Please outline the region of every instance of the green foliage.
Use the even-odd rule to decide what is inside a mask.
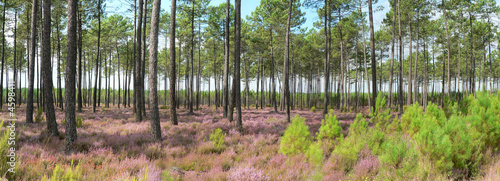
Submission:
[[[342,128],[336,117],[336,115],[333,115],[333,110],[331,110],[329,114],[325,115],[325,119],[322,120],[321,125],[321,126],[317,135],[317,140],[320,141],[325,138],[328,139],[333,139],[337,138],[342,139],[343,137],[341,133],[342,129]]]
[[[323,162],[324,159],[323,150],[320,142],[317,142],[310,145],[305,154],[309,161],[311,163],[316,166],[320,166]]]
[[[312,106],[310,110],[311,112],[315,113],[316,111],[316,107]]]
[[[384,165],[386,169],[396,169],[391,171],[396,173],[390,176],[393,178],[387,178],[390,180],[408,180],[412,178],[415,171],[417,167],[418,153],[412,144],[410,140],[402,135],[394,135],[388,137],[382,145],[382,152],[379,156],[380,162]]]
[[[169,107],[165,105],[161,106],[160,105],[159,109],[168,109]]]
[[[418,132],[422,126],[423,122],[423,116],[424,116],[423,112],[423,108],[417,104],[412,105],[406,109],[405,113],[401,116],[401,124],[400,124],[403,131],[408,133],[412,135]]]
[[[1,153],[0,162],[1,160],[0,167],[0,171],[2,174],[2,176],[4,176],[3,174],[8,172],[8,168],[9,170],[11,168],[9,164],[6,162],[9,162],[11,157],[6,156],[11,152],[9,151],[12,145],[9,145],[9,141],[11,130],[8,128],[3,131],[1,136],[0,137],[0,155]],[[2,119],[2,121],[0,124],[0,128],[3,127],[4,122]],[[15,157],[14,157],[14,158],[18,159]]]
[[[500,115],[500,101],[498,96],[490,96],[485,92],[478,92],[476,95],[476,99],[472,103],[470,108],[468,120],[480,133],[484,134],[483,138],[486,145],[490,146],[494,146],[500,144],[500,123],[499,119]]]
[[[358,135],[366,133],[368,126],[368,122],[363,118],[361,113],[360,113],[358,114],[357,114],[356,118],[352,124],[350,125],[349,132],[350,135]]]
[[[38,109],[35,116],[35,123],[40,123],[44,120],[43,113],[43,107],[42,107],[38,108]]]
[[[79,128],[83,127],[83,119],[79,116],[77,116],[76,119],[76,126]]]
[[[374,111],[372,107],[371,110],[372,110],[370,115],[371,119],[370,120],[371,122],[376,124],[387,125],[391,117],[390,113],[390,109],[386,109],[386,100],[384,95],[379,93],[376,99],[375,109]]]
[[[65,169],[61,168],[61,166],[60,165],[56,165],[53,171],[52,178],[51,176],[50,181],[71,181],[82,180],[82,176],[81,163],[80,163],[75,167],[73,166],[73,162],[72,160],[70,167],[68,167]],[[43,176],[42,181],[49,181],[49,178],[48,180],[45,174],[44,177]]]
[[[217,150],[223,150],[224,141],[226,134],[227,133],[223,133],[221,128],[216,128],[210,135],[210,139],[214,146]]]
[[[281,138],[280,148],[280,152],[284,155],[302,153],[307,150],[311,143],[311,139],[309,127],[304,123],[306,119],[297,115],[292,118],[291,123],[287,128],[284,133],[284,134]]]
[[[162,172],[162,181],[175,181],[179,180],[178,176],[176,177],[171,176],[169,171],[167,170],[166,170]]]

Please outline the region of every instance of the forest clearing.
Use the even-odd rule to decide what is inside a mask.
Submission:
[[[258,1],[220,0],[1,0],[1,6],[0,129],[0,180],[135,180],[139,181],[258,180],[500,180],[500,32],[499,0],[264,0]]]

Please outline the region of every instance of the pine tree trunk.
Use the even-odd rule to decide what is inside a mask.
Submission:
[[[77,135],[75,115],[75,82],[77,51],[77,23],[76,19],[78,8],[77,4],[77,0],[68,0],[68,24],[67,28],[68,36],[67,58],[65,82],[65,103],[66,137],[66,143],[65,154],[71,154],[72,143],[77,140]]]
[[[170,119],[173,125],[177,125],[178,124],[177,120],[176,107],[177,102],[175,99],[176,90],[175,92],[176,75],[175,72],[176,72],[175,55],[175,38],[176,38],[175,34],[175,30],[176,24],[175,25],[176,13],[176,0],[172,0],[171,3],[170,25],[170,78],[170,89],[169,93],[170,97]]]
[[[33,123],[33,104],[34,86],[35,54],[36,48],[37,20],[38,0],[33,0],[32,6],[31,37],[30,46],[29,67],[29,71],[28,75],[29,77],[27,101],[26,118],[26,123]],[[3,80],[5,59],[4,58],[4,53],[5,49],[4,42],[5,38],[3,38],[2,53],[2,75],[1,79]],[[3,81],[0,81],[2,85],[0,85],[0,104],[2,103],[3,85]],[[4,20],[3,27],[5,26],[5,5],[3,14]]]
[[[43,12],[44,16],[43,23],[43,29],[42,33],[43,33],[41,46],[42,50],[42,69],[44,95],[45,111],[47,123],[47,129],[49,133],[53,136],[58,136],[59,134],[57,129],[57,125],[54,108],[52,90],[53,88],[52,77],[50,45],[51,45],[50,41],[51,21],[51,10],[50,8],[51,4],[51,0],[43,0]]]
[[[237,115],[236,114],[237,126],[238,130],[241,132],[243,131],[242,122],[241,102],[240,79],[240,47],[241,41],[240,43],[241,21],[241,0],[235,0],[235,57],[235,75],[234,81],[236,85],[232,87],[234,87],[236,107]]]
[[[78,88],[77,100],[78,102],[78,111],[81,112],[82,110],[83,102],[82,104],[83,99],[82,92],[82,40],[82,24],[81,20],[82,12],[76,12],[78,13],[77,17],[78,29],[78,53],[78,84],[77,82]]]
[[[392,92],[393,76],[394,58],[395,37],[395,25],[396,17],[396,13],[394,10],[392,20],[392,36],[391,57],[390,74],[389,78],[388,97],[388,105],[387,103],[388,108],[390,108],[392,104]],[[397,8],[396,4],[394,4],[393,7]],[[395,0],[394,3],[396,3]]]
[[[151,20],[150,42],[149,65],[149,98],[152,104],[150,108],[151,126],[151,132],[153,137],[157,142],[162,140],[161,134],[161,130],[159,112],[158,106],[157,87],[157,73],[158,51],[157,53],[158,47],[158,37],[160,6],[161,0],[154,0],[152,13]]]
[[[226,16],[224,33],[225,35],[225,43],[224,48],[225,46],[224,52],[225,50],[224,57],[224,72],[223,79],[224,77],[223,88],[223,117],[224,117],[228,118],[228,114],[229,94],[228,80],[229,68],[229,36],[230,10],[230,1],[228,0],[226,2]]]

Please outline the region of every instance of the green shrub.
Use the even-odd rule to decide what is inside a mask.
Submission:
[[[81,163],[80,163],[75,167],[73,167],[73,162],[72,160],[70,167],[65,168],[67,169],[62,169],[61,166],[57,165],[56,166],[53,171],[52,178],[51,176],[50,181],[67,181],[82,180],[82,176]],[[42,181],[49,181],[49,180],[45,174],[44,177],[43,176]]]
[[[161,106],[160,105],[159,109],[168,109],[169,107],[165,105]]]
[[[325,115],[325,119],[322,120],[317,137],[317,140],[320,141],[325,138],[328,139],[333,139],[337,138],[342,139],[343,137],[341,133],[342,129],[342,128],[336,117],[336,115],[333,115],[333,110],[331,110],[329,114]]]
[[[355,122],[351,124],[349,130],[349,135],[358,135],[363,134],[367,132],[368,124],[368,122],[363,118],[361,113],[358,113],[354,121]]]
[[[331,159],[334,159],[337,163],[335,170],[342,170],[347,172],[351,170],[357,162],[360,151],[366,146],[367,140],[366,134],[354,136],[350,134],[337,145],[335,147],[331,154]]]
[[[400,126],[401,124],[402,131],[406,132],[412,135],[418,132],[423,124],[424,124],[423,119],[423,108],[417,104],[414,104],[407,108],[407,109],[401,117]]]
[[[10,166],[7,162],[10,162],[10,156],[6,156],[8,155],[12,152],[8,151],[11,149],[11,145],[9,145],[10,140],[9,142],[10,134],[11,132],[9,128],[7,128],[3,131],[2,132],[0,138],[0,155],[1,153],[0,162],[1,160],[0,167],[0,172],[3,174],[0,176],[5,176],[4,174],[8,175],[6,176],[10,175],[11,172],[8,172],[11,167]],[[2,128],[4,123],[3,119],[2,122],[0,124],[0,128]],[[15,156],[14,157],[17,161],[17,157]],[[0,177],[0,181],[2,177]],[[16,165],[18,164],[17,162]]]
[[[500,122],[499,118],[500,114],[500,105],[499,98],[494,96],[489,96],[488,93],[478,92],[476,95],[477,98],[473,101],[469,112],[468,119],[471,124],[476,128],[478,132],[482,133],[484,136],[483,138],[486,145],[489,146],[495,146],[500,144]]]
[[[314,113],[316,112],[316,107],[312,106],[314,107],[311,107],[310,111]]]
[[[310,145],[305,154],[309,161],[311,163],[316,166],[321,166],[324,159],[323,150],[320,142],[317,142]]]
[[[453,145],[450,139],[450,135],[446,134],[439,124],[436,118],[431,116],[427,116],[423,119],[424,123],[418,133],[413,136],[418,145],[421,153],[429,157],[431,160],[440,171],[446,171],[452,168],[453,164],[451,160],[452,156]]]
[[[44,120],[43,113],[43,107],[39,107],[36,113],[35,117],[35,121],[36,123],[40,123]]]
[[[79,116],[77,116],[76,119],[76,126],[79,128],[83,127],[83,119]]]
[[[219,150],[223,150],[224,141],[226,134],[227,133],[223,133],[221,128],[216,128],[210,135],[210,140],[213,144],[216,149]]]
[[[287,128],[284,133],[284,134],[281,138],[280,148],[280,152],[284,155],[294,154],[298,153],[302,153],[307,150],[307,149],[311,143],[311,139],[309,127],[304,123],[306,119],[297,115],[292,118],[291,123]]]
[[[378,94],[375,105],[375,109],[374,111],[372,107],[371,110],[372,110],[369,116],[371,117],[370,121],[373,123],[382,125],[385,127],[392,116],[390,113],[390,109],[386,109],[386,100],[384,95],[380,94]]]
[[[414,180],[416,176],[415,174],[418,166],[418,152],[412,144],[410,140],[402,135],[396,134],[387,138],[382,145],[382,152],[379,156],[379,162],[383,165],[382,169],[389,169],[391,173],[388,178],[384,178],[383,180]],[[384,173],[380,175],[385,175]]]

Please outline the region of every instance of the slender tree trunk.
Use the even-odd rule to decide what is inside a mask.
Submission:
[[[98,3],[98,28],[97,51],[95,76],[95,80],[94,84],[95,84],[94,88],[93,101],[93,110],[94,114],[96,112],[97,96],[97,83],[99,75],[99,71],[100,53],[100,35],[101,23],[100,19],[101,15],[101,0],[99,0]],[[99,95],[99,100],[100,98],[100,94]],[[100,87],[99,85],[99,89],[100,90]],[[99,91],[99,93],[101,92]]]
[[[284,90],[285,102],[286,106],[287,122],[290,122],[290,98],[289,91],[290,93],[289,86],[289,54],[290,28],[290,24],[293,0],[289,0],[288,16],[286,29],[285,40],[285,49],[283,74]],[[326,108],[328,103],[328,84],[326,83],[325,86],[325,103],[324,107]],[[327,55],[327,59],[325,64],[329,67],[329,36],[327,36],[328,41],[327,50],[328,54]],[[326,68],[327,71],[325,75],[325,83],[328,79],[328,68]]]
[[[450,89],[451,91],[450,85],[451,87],[450,66],[450,45],[449,34],[449,30],[447,18],[445,3],[445,0],[442,0],[443,15],[445,23],[446,29],[447,48],[447,84],[448,92],[447,90],[448,97],[450,94]],[[444,92],[443,93],[444,95]]]
[[[67,58],[65,80],[65,104],[66,136],[66,144],[65,153],[70,155],[72,147],[72,143],[77,139],[77,135],[75,115],[75,82],[77,51],[77,46],[76,48],[77,40],[77,10],[78,12],[77,0],[68,0],[68,24],[67,28],[68,36]]]
[[[393,76],[394,58],[395,37],[395,27],[396,15],[396,11],[393,12],[392,23],[392,36],[391,57],[390,74],[389,78],[388,97],[388,105],[387,103],[388,108],[390,108],[392,104],[392,92]],[[399,8],[394,4],[393,6],[397,8]],[[395,0],[394,3],[396,3]]]
[[[229,95],[228,91],[229,89],[228,85],[229,57],[229,34],[230,10],[230,1],[228,0],[226,2],[226,17],[224,33],[225,33],[225,43],[224,48],[225,46],[224,52],[225,50],[224,57],[224,72],[223,79],[224,77],[223,88],[224,89],[223,96],[223,117],[228,117],[228,101]]]
[[[160,6],[161,0],[154,0],[152,13],[151,20],[150,42],[149,65],[149,99],[152,104],[150,108],[151,126],[151,131],[153,138],[157,141],[161,141],[162,137],[161,136],[161,130],[159,112],[158,106],[157,87],[157,73],[158,51],[157,53],[158,45],[158,30],[159,22]]]
[[[43,0],[43,12],[44,16],[43,23],[43,29],[42,33],[43,33],[41,46],[42,50],[42,60],[41,64],[42,66],[43,86],[44,92],[43,90],[44,95],[45,111],[47,123],[47,129],[49,133],[53,136],[58,136],[59,134],[57,129],[57,125],[54,108],[52,90],[53,88],[52,77],[50,45],[51,45],[50,41],[51,25],[51,10],[50,8],[51,4],[51,0]]]
[[[175,31],[176,23],[175,25],[176,15],[176,0],[172,0],[171,2],[170,27],[170,82],[169,80],[170,86],[170,92],[169,90],[170,98],[170,119],[173,125],[177,125],[179,123],[177,122],[176,105],[177,103],[175,99],[175,90],[176,76],[175,71],[176,73],[175,56]]]
[[[330,16],[330,9],[328,5],[328,1],[325,1],[325,5],[324,9],[325,13],[325,22],[324,20],[325,25],[324,29],[325,33],[325,50],[324,73],[324,91],[325,95],[324,98],[323,115],[326,115],[328,112],[329,97],[328,88],[329,82],[330,48],[330,26],[329,28],[330,22],[329,20]],[[283,79],[284,81],[288,81],[288,77],[286,77],[285,73],[288,74],[288,70],[285,70],[285,68],[288,69],[289,44],[290,18],[291,9],[291,5],[290,4],[287,22],[286,36],[285,41],[285,52],[284,71]],[[290,122],[289,108],[287,105],[287,121]],[[288,84],[289,83],[285,82],[285,89],[287,89]],[[285,95],[286,99],[290,98]]]
[[[201,20],[200,18],[198,25],[198,29],[199,33],[198,38],[198,62],[197,69],[198,67],[197,73],[196,94],[196,109],[199,110],[199,106],[200,92],[200,82],[201,64]]]
[[[78,102],[78,111],[81,112],[82,110],[83,102],[82,104],[83,99],[82,92],[82,40],[83,42],[82,37],[83,34],[82,29],[82,24],[81,20],[82,12],[79,12],[79,10],[77,16],[78,30],[78,54],[78,84],[77,82],[78,88],[77,100]]]
[[[493,70],[491,55],[492,57],[491,50],[491,30],[490,17],[489,12],[487,12],[488,24],[488,36],[489,34],[488,41],[488,47],[489,65],[489,91],[491,95],[493,91],[493,86],[492,81],[493,83],[493,79],[492,68]]]
[[[271,71],[272,91],[272,100],[271,100],[274,107],[274,111],[277,112],[278,112],[277,110],[276,93],[276,85],[274,75],[275,68],[274,64],[275,64],[274,58],[273,38],[273,36],[272,27],[270,27],[271,45]]]
[[[235,88],[234,92],[235,92],[236,109],[237,113],[236,117],[238,130],[241,132],[243,131],[242,120],[241,104],[240,77],[240,46],[241,18],[241,0],[235,0],[235,57],[235,75],[234,81],[236,85],[234,86]]]
[[[417,69],[419,56],[419,28],[420,30],[419,21],[419,11],[418,8],[416,13],[417,15],[417,19],[416,36],[416,56],[414,66],[414,76],[415,76],[414,80],[414,84],[413,101],[418,103],[418,98],[419,94],[418,89],[418,77],[419,77],[417,73]]]
[[[35,57],[36,45],[37,23],[36,25],[37,21],[38,0],[33,0],[32,6],[32,10],[31,33],[31,39],[30,44],[31,42],[30,51],[31,55],[28,57],[30,58],[29,63],[29,74],[28,72],[29,77],[27,101],[26,118],[26,123],[33,123],[33,105],[34,83],[34,77]],[[2,77],[1,79],[3,80],[3,75],[4,75],[3,71],[5,62],[4,55],[5,48],[4,44],[5,38],[3,38],[2,55]],[[3,84],[3,82],[4,81],[0,81],[2,85],[0,85],[0,104],[2,104]],[[5,4],[4,7],[4,14],[3,12],[4,21],[3,26],[5,26]]]
[[[61,75],[61,67],[60,63],[61,55],[61,47],[60,43],[61,39],[60,38],[59,23],[55,23],[57,24],[56,28],[57,40],[58,40],[57,47],[58,48],[57,53],[58,56],[57,61],[57,83],[58,93],[57,91],[58,97],[58,102],[59,106],[57,106],[61,109],[63,109],[63,101],[64,99],[62,95],[62,91],[61,80],[62,80]]]
[[[376,75],[374,67],[376,67],[374,63],[376,63],[374,58],[375,58],[374,50],[375,50],[374,44],[373,29],[373,21],[371,4],[371,0],[369,0],[369,9],[370,29],[370,34],[371,48],[372,54],[371,52],[372,64],[372,74]],[[371,107],[372,102],[370,99],[370,90],[369,75],[367,70],[366,53],[365,29],[364,22],[362,26],[363,38],[363,51],[364,61],[364,65],[368,94],[368,106]],[[374,86],[373,91],[377,90],[376,89],[376,76],[372,77],[373,81],[374,79],[373,88]],[[361,7],[361,2],[360,5],[360,13],[362,12]],[[375,104],[374,101],[373,104]]]
[[[190,60],[191,66],[190,73],[189,100],[189,113],[193,113],[193,105],[194,99],[193,92],[194,86],[193,88],[194,82],[194,45],[195,47],[194,40],[194,17],[195,12],[194,9],[194,1],[192,1],[191,23],[191,41]]]
[[[403,44],[402,38],[401,27],[401,10],[400,1],[402,0],[398,0],[398,16],[399,42],[399,83],[398,81],[399,87],[398,97],[399,105],[399,111],[401,115],[403,112],[403,92],[402,88],[403,82],[402,78],[403,74],[402,72],[403,70],[402,60],[403,58],[402,53],[403,55],[403,48],[402,44]]]
[[[412,70],[411,72],[412,64],[412,57],[413,53],[412,51],[413,47],[412,42],[413,42],[412,35],[411,20],[408,22],[409,26],[409,34],[410,40],[409,38],[410,43],[409,48],[410,52],[409,57],[408,76],[408,78],[407,83],[408,81],[407,88],[408,93],[407,96],[407,104],[408,106],[412,104]],[[418,57],[418,54],[415,56]]]
[[[138,16],[137,21],[138,19],[138,25],[136,31],[136,40],[137,44],[136,48],[135,67],[134,88],[134,98],[136,114],[135,116],[137,122],[141,122],[142,120],[142,111],[140,89],[141,91],[141,61],[142,47],[141,49],[142,44],[141,35],[142,31],[141,30],[143,11],[143,0],[138,0],[139,2],[139,9]]]

